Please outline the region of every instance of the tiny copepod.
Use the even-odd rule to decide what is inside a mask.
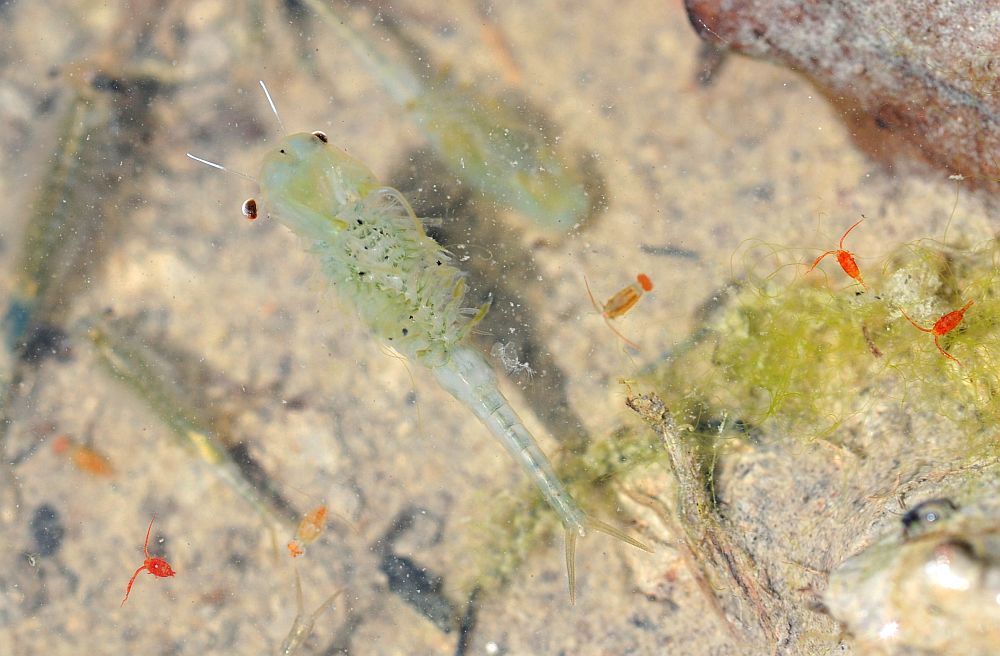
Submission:
[[[845,250],[843,246],[844,241],[848,234],[864,220],[864,217],[858,221],[847,229],[840,238],[838,249],[826,251],[816,258],[812,265],[807,272],[811,272],[827,255],[834,255],[844,272],[850,277],[858,282],[863,288],[867,289],[867,286],[863,280],[854,256],[850,251]]]
[[[915,322],[904,312],[900,310],[903,315],[914,327],[923,332],[929,333],[933,335],[935,345],[942,354],[947,358],[961,365],[960,361],[949,353],[941,346],[939,338],[947,334],[957,327],[962,321],[967,310],[971,307],[974,301],[970,299],[964,306],[957,310],[952,311],[941,316],[930,329],[921,326]]]
[[[319,256],[329,280],[343,300],[353,306],[370,330],[407,358],[429,369],[441,386],[470,409],[518,462],[562,521],[565,531],[565,552],[571,602],[575,600],[575,542],[590,529],[603,532],[642,550],[651,549],[609,524],[590,517],[580,509],[556,475],[550,463],[499,388],[493,370],[479,352],[464,343],[467,336],[488,311],[489,302],[474,310],[465,309],[466,275],[455,266],[449,253],[425,234],[422,224],[400,191],[382,185],[365,165],[314,132],[288,135],[265,155],[259,177],[261,205],[274,218],[308,241],[312,252]]]
[[[638,350],[638,346],[618,331],[609,321],[621,317],[634,307],[645,292],[652,291],[653,285],[652,280],[645,273],[641,273],[636,276],[636,282],[632,283],[615,293],[603,306],[599,306],[593,295],[585,275],[584,280],[591,302],[604,319],[609,328],[618,336],[630,346]]]

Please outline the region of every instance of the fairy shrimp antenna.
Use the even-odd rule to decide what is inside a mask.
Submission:
[[[451,395],[471,410],[521,467],[559,517],[566,531],[565,554],[571,601],[575,599],[575,552],[577,539],[590,530],[603,532],[644,551],[651,549],[611,525],[588,516],[571,497],[536,442],[498,386],[497,376],[481,354],[466,343],[468,335],[487,313],[490,302],[471,309],[466,298],[466,274],[457,267],[451,254],[425,234],[422,223],[399,191],[381,184],[367,166],[331,143],[325,134],[302,132],[286,136],[264,156],[259,177],[261,200],[272,216],[308,242],[310,251],[319,258],[331,284],[374,334],[407,359],[423,365]]]
[[[645,273],[641,273],[636,276],[636,281],[620,290],[601,306],[597,302],[589,286],[589,282],[584,275],[584,280],[591,302],[604,319],[609,328],[627,344],[638,351],[639,346],[627,338],[611,324],[611,320],[621,317],[637,304],[643,293],[651,291],[654,287],[651,279]]]
[[[255,183],[259,182],[254,178],[246,174],[226,167],[220,164],[202,158],[186,152],[186,156],[193,160],[225,172],[233,174]]]
[[[827,255],[834,255],[841,267],[847,275],[861,284],[863,288],[867,290],[867,286],[863,280],[858,266],[853,253],[844,249],[844,240],[851,231],[864,220],[864,216],[860,220],[848,228],[843,234],[840,239],[838,249],[826,251],[816,258],[812,265],[808,270],[807,273],[811,272]]]
[[[144,544],[144,548],[145,562],[135,572],[128,583],[125,595],[121,603],[122,607],[127,600],[137,575],[144,570],[159,578],[172,577],[175,573],[167,561],[161,558],[150,556],[148,550],[148,543],[153,522],[156,516],[154,515],[150,522],[147,532]]]
[[[282,134],[287,134],[284,124],[276,108],[276,106],[263,80],[259,80],[259,84],[268,102],[281,130]]]
[[[941,316],[931,328],[925,328],[914,322],[901,308],[900,311],[903,315],[914,327],[923,332],[929,333],[933,335],[934,342],[939,351],[947,358],[953,360],[961,366],[961,362],[945,350],[941,345],[939,340],[941,336],[945,335],[957,327],[963,319],[965,313],[975,301],[970,299],[964,306],[958,309]]]
[[[247,174],[226,167],[221,164],[199,157],[189,152],[185,155],[193,160],[206,165],[238,176],[259,185],[258,180]],[[275,104],[263,80],[259,80],[259,84],[262,90],[283,135],[286,134],[285,126],[278,112]],[[259,215],[257,201],[253,198],[248,198],[243,204],[241,209],[242,213],[248,220],[253,221],[257,219]],[[323,133],[313,133],[319,135]]]
[[[225,172],[233,174],[248,180],[256,184],[257,180],[251,176],[228,168],[220,164],[202,158],[186,152],[187,157],[198,162]],[[255,198],[249,198],[242,204],[242,214],[250,221],[255,221],[258,217],[258,207]]]

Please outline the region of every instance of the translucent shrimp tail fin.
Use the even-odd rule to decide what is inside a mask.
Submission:
[[[607,523],[594,518],[588,517],[586,523],[587,528],[606,534],[639,549],[648,553],[653,553],[652,549],[643,543],[631,537],[622,531]]]
[[[431,370],[442,387],[468,406],[522,467],[539,489],[546,501],[559,516],[566,531],[565,553],[571,603],[575,601],[576,590],[575,571],[576,541],[590,529],[604,533],[644,551],[651,552],[650,548],[607,523],[588,517],[577,505],[556,475],[551,465],[497,386],[494,372],[478,352],[466,346],[457,346],[452,349],[446,362]]]
[[[575,560],[577,539],[589,529],[606,534],[634,547],[649,553],[653,553],[652,549],[645,544],[631,537],[622,531],[607,523],[590,517],[586,517],[583,526],[567,526],[565,530],[565,553],[570,603],[575,606],[576,592],[576,571]]]
[[[575,577],[576,573],[575,562],[576,542],[580,532],[574,527],[567,527],[565,535],[565,552],[569,595],[571,605],[575,605],[576,593],[576,581]]]

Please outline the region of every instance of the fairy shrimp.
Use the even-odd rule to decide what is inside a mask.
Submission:
[[[551,464],[500,389],[494,371],[480,353],[465,343],[468,335],[489,310],[490,302],[471,309],[466,306],[466,274],[456,267],[451,255],[427,235],[408,202],[398,190],[382,185],[365,165],[331,143],[323,133],[298,133],[285,137],[265,155],[259,176],[261,206],[272,216],[308,242],[342,300],[353,308],[372,333],[388,342],[398,353],[426,367],[444,389],[470,409],[519,464],[561,520],[565,530],[565,555],[571,603],[575,601],[575,552],[577,539],[590,530],[603,532],[640,549],[651,551],[646,545],[581,510],[556,475]]]
[[[472,86],[453,83],[445,76],[433,74],[434,67],[423,52],[415,59],[391,44],[406,42],[414,53],[421,48],[384,15],[369,21],[372,31],[378,23],[389,32],[359,31],[353,27],[354,22],[332,3],[318,0],[303,0],[303,4],[325,21],[335,34],[337,42],[353,50],[385,88],[388,93],[414,120],[439,158],[455,176],[502,205],[513,208],[533,220],[544,229],[564,233],[587,220],[592,211],[587,167],[543,126],[549,121],[531,120],[532,111],[521,101],[516,106],[502,99],[477,92]]]
[[[945,350],[941,345],[939,339],[957,327],[963,319],[965,313],[975,300],[969,300],[964,306],[959,309],[945,314],[940,317],[931,328],[925,328],[914,322],[901,308],[900,311],[903,315],[914,327],[923,332],[929,333],[933,335],[934,342],[939,351],[947,358],[952,360],[961,365],[960,361]]]
[[[649,276],[640,272],[636,277],[636,281],[620,290],[601,306],[597,303],[585,275],[584,280],[586,288],[591,301],[595,308],[601,315],[610,329],[630,346],[638,350],[638,346],[622,334],[611,324],[611,320],[616,319],[624,315],[636,305],[643,294],[653,289],[653,284]]]
[[[156,515],[154,515],[150,522],[147,532],[144,544],[144,548],[145,562],[135,572],[128,583],[126,593],[121,603],[122,607],[127,600],[137,575],[144,570],[159,578],[171,577],[175,574],[168,562],[164,559],[150,556],[148,550],[148,544],[151,528]]]
[[[864,220],[864,216],[860,220],[848,228],[843,234],[840,239],[838,249],[826,251],[816,258],[812,265],[808,270],[807,273],[811,272],[827,255],[834,255],[841,267],[848,276],[860,283],[863,288],[867,290],[867,286],[863,280],[858,266],[853,253],[844,249],[844,240],[851,231]]]

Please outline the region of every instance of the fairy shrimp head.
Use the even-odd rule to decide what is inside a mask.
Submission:
[[[139,573],[145,570],[156,577],[160,578],[171,577],[175,575],[169,563],[164,559],[150,556],[148,550],[148,543],[153,522],[155,519],[155,514],[150,522],[144,544],[144,550],[145,560],[142,566],[139,567],[132,576],[127,586],[126,594],[121,604],[122,607],[127,600],[135,580]]]
[[[854,257],[853,253],[844,249],[844,240],[851,231],[864,220],[864,216],[860,220],[848,228],[843,234],[840,239],[838,249],[826,251],[816,258],[812,265],[808,270],[807,273],[811,272],[827,255],[834,255],[844,272],[850,277],[858,282],[861,286],[867,290],[867,286],[863,280],[858,266]]]
[[[915,322],[904,312],[900,310],[904,317],[918,330],[932,334],[937,348],[945,357],[952,360],[961,365],[960,361],[945,350],[941,345],[939,340],[941,336],[945,335],[950,332],[958,326],[964,318],[964,315],[974,302],[971,298],[966,304],[959,309],[953,311],[945,314],[940,317],[931,328],[926,328],[919,325]]]
[[[381,186],[369,169],[362,163],[331,143],[323,132],[293,134],[281,140],[278,145],[265,155],[260,172],[262,202],[271,212],[296,233],[308,238],[322,240],[329,239],[332,233],[340,232],[346,227],[341,217],[345,208],[352,208]]]

